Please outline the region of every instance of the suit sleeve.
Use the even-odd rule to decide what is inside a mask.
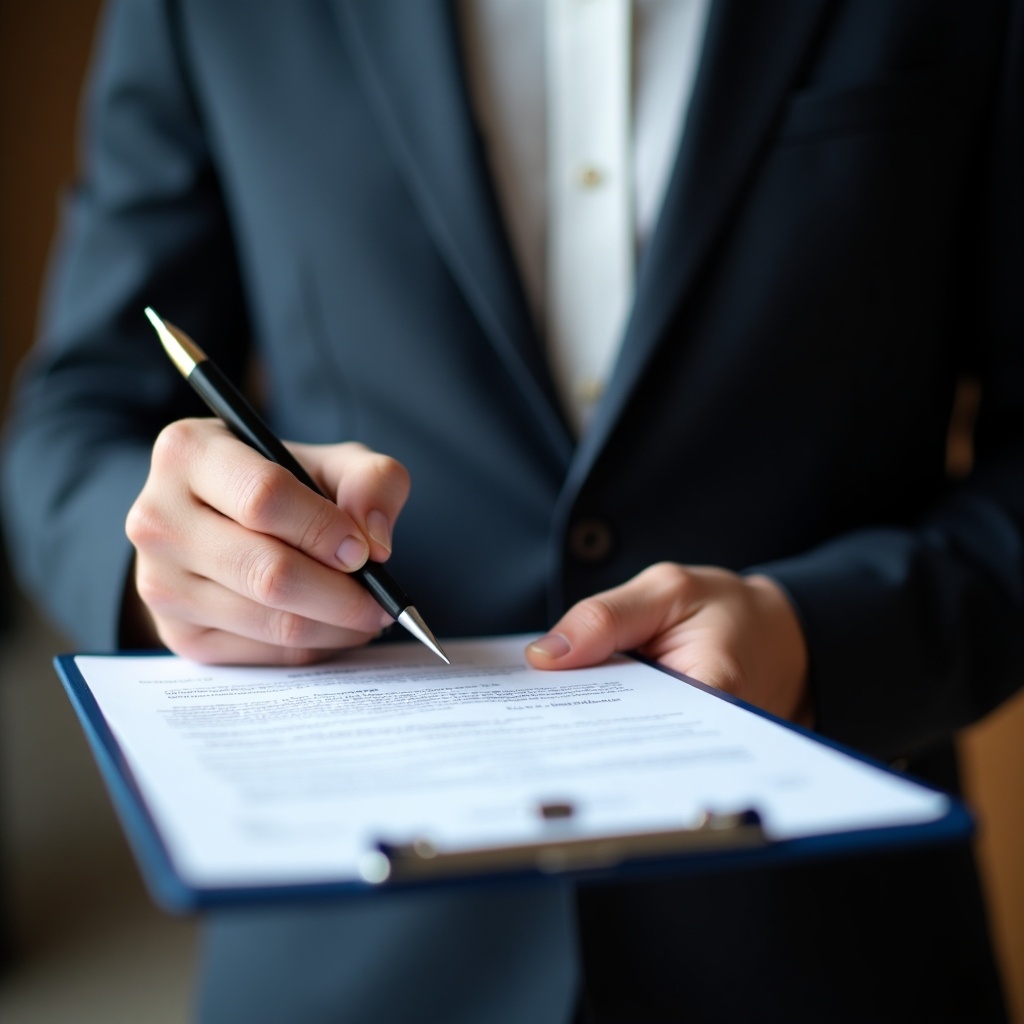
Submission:
[[[40,335],[20,374],[5,438],[3,476],[4,518],[13,563],[22,582],[70,638],[85,647],[107,649],[116,645],[121,602],[133,552],[124,534],[125,514],[144,483],[154,436],[167,421],[203,411],[162,352],[142,312],[147,303],[187,329],[201,313],[204,335],[218,338],[217,357],[235,374],[244,361],[246,332],[240,284],[230,227],[204,139],[201,117],[190,92],[172,4],[153,0],[124,0],[106,10],[84,111],[85,140],[80,177],[67,199],[48,284]]]
[[[986,714],[1018,689],[1024,680],[1024,295],[1024,20],[1019,3],[1014,8],[991,141],[967,217],[972,226],[957,286],[963,289],[965,342],[971,369],[981,382],[981,403],[974,436],[974,462],[969,478],[956,484],[920,523],[911,528],[876,526],[843,536],[803,555],[761,567],[787,589],[801,617],[810,650],[812,681],[819,728],[829,735],[884,757],[913,753]]]

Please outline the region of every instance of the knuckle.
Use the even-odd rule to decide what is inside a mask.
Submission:
[[[130,507],[125,520],[125,534],[135,548],[143,548],[154,546],[168,535],[168,522],[156,503],[149,501],[143,494]]]
[[[676,563],[668,562],[659,562],[649,567],[645,573],[659,588],[669,592],[676,592],[685,591],[691,583],[691,575],[686,568]]]
[[[273,463],[250,465],[241,473],[238,485],[237,521],[248,528],[261,532],[266,532],[274,521],[279,505],[279,494],[281,471]]]
[[[305,551],[312,551],[319,550],[329,538],[337,523],[338,509],[326,502],[321,502],[305,529],[299,543],[299,548]]]
[[[386,504],[402,504],[407,498],[411,485],[411,477],[405,466],[397,460],[387,455],[369,449],[357,442],[349,442],[346,447],[354,459],[350,471],[353,483],[381,497]]]
[[[664,607],[670,620],[675,621],[686,617],[691,610],[691,603],[695,595],[695,584],[693,575],[687,568],[676,563],[662,562],[651,566],[646,572],[652,587],[652,593]]]
[[[283,604],[294,586],[294,570],[287,553],[268,546],[256,546],[244,557],[241,570],[242,582],[246,592],[255,600],[263,605],[273,607]]]
[[[272,631],[275,645],[284,648],[291,649],[293,654],[301,654],[309,645],[315,625],[308,619],[296,613],[283,611],[276,614],[272,620]]]
[[[403,464],[388,456],[377,455],[377,472],[381,480],[395,496],[404,498],[408,494],[411,484],[411,478],[409,472]]]
[[[153,446],[151,459],[153,467],[164,468],[187,461],[192,457],[197,441],[197,421],[184,419],[169,423],[158,433]]]
[[[578,621],[581,628],[588,633],[595,636],[601,636],[614,633],[618,622],[618,616],[614,607],[603,598],[595,597],[580,603],[577,609]]]
[[[154,611],[159,612],[172,606],[175,599],[175,592],[160,573],[151,571],[141,565],[136,568],[135,587],[139,597],[147,607]]]
[[[340,443],[338,447],[348,457],[355,459],[359,459],[373,454],[371,450],[364,444],[358,441],[346,441]]]

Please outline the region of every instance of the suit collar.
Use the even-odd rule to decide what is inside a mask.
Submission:
[[[574,444],[558,401],[545,356],[530,313],[493,187],[487,159],[470,104],[453,5],[442,0],[421,0],[396,6],[376,0],[332,0],[340,27],[349,42],[354,66],[374,107],[397,162],[402,168],[439,249],[496,349],[561,457],[567,462]]]

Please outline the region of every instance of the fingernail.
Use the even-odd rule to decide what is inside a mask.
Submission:
[[[389,521],[385,515],[379,510],[372,510],[367,514],[366,521],[367,531],[373,541],[386,549],[390,553],[392,549],[391,532]]]
[[[341,544],[337,550],[336,555],[339,561],[346,570],[352,571],[361,567],[368,558],[368,546],[362,537],[348,536]]]
[[[530,644],[529,649],[545,657],[553,659],[561,658],[571,651],[571,646],[568,640],[563,634],[553,633],[545,636]]]

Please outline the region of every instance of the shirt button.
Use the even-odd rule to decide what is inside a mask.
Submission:
[[[611,553],[613,546],[613,535],[610,527],[599,519],[580,519],[571,526],[568,533],[568,545],[570,553],[580,562],[594,564],[605,560]]]
[[[577,399],[582,403],[588,405],[594,404],[598,402],[602,396],[604,391],[604,382],[600,379],[591,377],[584,379],[578,383],[576,390]]]
[[[582,189],[591,190],[596,188],[603,184],[605,177],[601,170],[597,167],[593,165],[585,165],[578,170],[576,177],[577,183]]]

